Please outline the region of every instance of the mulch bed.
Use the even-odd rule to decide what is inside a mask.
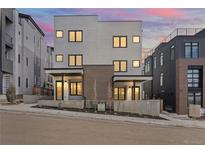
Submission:
[[[105,112],[101,112],[97,111],[94,109],[82,109],[66,108],[62,108],[52,107],[44,106],[40,107],[37,105],[35,106],[31,106],[34,108],[52,109],[56,110],[71,111],[80,112],[89,113],[102,114],[107,115],[111,115],[124,116],[131,117],[146,118],[155,119],[166,120],[168,120],[160,117],[147,115],[145,115],[133,113],[116,112],[115,112],[112,110],[106,110]]]

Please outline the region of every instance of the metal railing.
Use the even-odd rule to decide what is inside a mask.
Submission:
[[[153,54],[156,48],[162,43],[166,43],[168,42],[177,36],[192,36],[196,34],[202,30],[204,29],[202,28],[178,28],[176,29],[170,34],[162,39],[159,44],[157,44],[154,48],[150,50],[150,53]]]
[[[5,38],[6,43],[10,44],[8,45],[13,45],[13,39],[8,33],[7,35],[6,33]]]

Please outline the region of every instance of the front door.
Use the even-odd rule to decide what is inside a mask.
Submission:
[[[140,100],[140,87],[138,86],[136,87],[132,87],[132,100]]]
[[[56,100],[63,100],[63,82],[61,81],[56,81]]]

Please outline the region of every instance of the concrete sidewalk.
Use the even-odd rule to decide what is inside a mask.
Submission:
[[[165,114],[161,114],[160,117],[167,119],[169,120],[152,119],[148,118],[142,118],[125,116],[111,115],[102,114],[88,113],[82,112],[66,111],[62,110],[46,109],[36,108],[31,108],[37,104],[19,104],[17,105],[10,105],[0,106],[0,112],[15,112],[23,114],[33,114],[41,116],[46,116],[65,117],[75,117],[83,119],[92,119],[107,120],[120,121],[127,122],[140,123],[153,124],[165,126],[175,126],[188,127],[205,129],[205,121],[193,120],[184,120],[171,117]]]

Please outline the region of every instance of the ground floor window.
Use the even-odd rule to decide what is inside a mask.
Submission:
[[[201,92],[188,92],[188,104],[194,104],[201,105],[202,99]]]
[[[126,96],[125,94],[127,93],[125,93],[126,89],[125,87],[115,87],[114,90],[114,99],[117,100],[125,100]]]
[[[73,96],[82,96],[82,82],[70,82],[70,95]]]

